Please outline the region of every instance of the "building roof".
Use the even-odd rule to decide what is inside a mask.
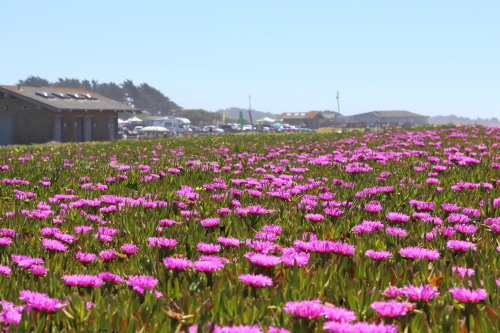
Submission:
[[[0,92],[6,93],[22,100],[43,106],[53,111],[59,112],[64,111],[74,111],[78,110],[85,111],[107,111],[138,112],[140,110],[128,105],[103,96],[83,89],[51,87],[8,86],[0,86]]]
[[[380,118],[428,118],[427,116],[423,116],[418,114],[407,111],[401,110],[391,110],[387,111],[373,111],[365,113],[354,115],[355,116],[360,116],[372,114]]]
[[[312,119],[318,117],[322,118],[323,117],[321,113],[322,112],[315,111],[311,111],[313,112],[308,112],[288,113],[283,113],[276,118],[283,119]]]

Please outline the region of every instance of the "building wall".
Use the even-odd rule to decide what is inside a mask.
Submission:
[[[108,140],[117,138],[117,127],[118,112],[87,112],[83,111],[63,112],[57,112],[46,109],[39,105],[33,104],[14,98],[0,98],[0,120],[5,124],[9,124],[8,127],[12,126],[11,132],[0,137],[0,145],[11,144],[24,144],[41,143],[58,140],[65,142],[74,142],[98,140]]]
[[[116,112],[90,112],[74,111],[72,112],[62,112],[62,132],[63,142],[73,142],[97,140],[98,141],[115,139],[117,127],[116,125],[118,117]],[[114,137],[110,132],[115,132]]]

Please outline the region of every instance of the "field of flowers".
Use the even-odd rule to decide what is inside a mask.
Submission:
[[[0,329],[15,332],[223,332],[500,332],[499,296],[500,282],[500,128],[467,127],[378,132],[356,137],[334,134],[248,135],[6,147],[0,147]]]

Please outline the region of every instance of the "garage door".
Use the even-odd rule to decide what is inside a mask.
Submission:
[[[8,145],[13,144],[13,118],[10,116],[0,116],[0,145]]]

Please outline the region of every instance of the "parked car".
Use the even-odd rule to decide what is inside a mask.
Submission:
[[[255,127],[251,125],[243,125],[243,126],[242,130],[245,131],[250,131],[255,130]]]
[[[211,126],[206,126],[204,127],[204,131],[208,132],[219,133],[224,133],[224,130],[215,126],[209,125]]]

